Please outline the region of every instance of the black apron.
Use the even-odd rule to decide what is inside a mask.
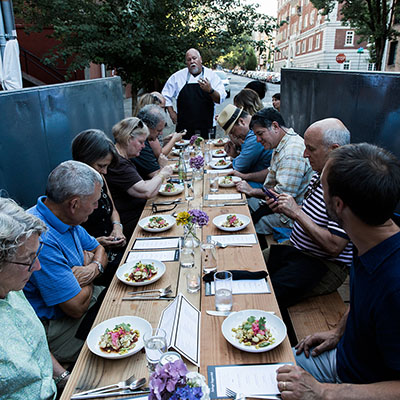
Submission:
[[[210,94],[203,91],[198,83],[188,83],[190,76],[190,72],[188,71],[187,79],[185,84],[178,95],[177,102],[178,117],[176,131],[179,132],[186,128],[187,133],[183,138],[188,139],[195,134],[199,135],[208,140],[208,130],[213,128],[214,104]],[[201,78],[204,74],[204,69],[202,69]]]

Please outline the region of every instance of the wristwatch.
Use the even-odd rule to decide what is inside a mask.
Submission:
[[[96,260],[92,261],[92,263],[95,263],[98,267],[98,271],[99,269],[100,274],[103,274],[105,270],[104,269],[103,265],[98,261],[94,261]]]
[[[215,89],[214,91],[213,87],[209,93],[210,95],[214,93]]]

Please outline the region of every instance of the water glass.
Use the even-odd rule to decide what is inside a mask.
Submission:
[[[149,372],[151,373],[155,371],[155,367],[157,366],[161,357],[167,350],[167,343],[166,334],[165,330],[158,328],[153,328],[150,332],[146,332],[143,337],[144,344],[146,356]]]
[[[211,151],[209,150],[205,150],[204,157],[205,164],[207,165],[211,162],[212,158]]]
[[[216,129],[214,128],[210,128],[212,129],[208,129],[208,138],[209,142],[210,142],[216,138]]]
[[[186,201],[190,201],[194,199],[194,192],[193,181],[191,180],[187,180],[189,181],[184,182],[185,192],[185,197]]]
[[[180,266],[183,268],[193,268],[195,263],[194,248],[193,246],[183,245],[180,250]]]
[[[233,302],[232,295],[232,273],[228,271],[219,271],[214,274],[215,294],[215,306],[217,311],[231,311]]]
[[[201,252],[202,264],[203,272],[206,273],[212,272],[217,270],[217,266],[216,251],[215,242],[213,241],[209,241],[211,242],[202,243],[201,246]]]
[[[200,276],[198,272],[199,271],[190,271],[190,269],[186,276],[187,287],[187,291],[190,293],[195,293],[199,291],[200,289]]]
[[[210,192],[214,193],[218,192],[219,189],[218,176],[217,176],[214,174],[209,174],[209,180]]]

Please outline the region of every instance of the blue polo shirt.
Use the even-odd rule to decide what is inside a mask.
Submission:
[[[58,319],[66,316],[57,305],[74,297],[81,292],[81,288],[72,271],[72,266],[82,266],[84,262],[84,255],[83,250],[91,251],[95,249],[99,244],[96,239],[89,235],[83,227],[79,226],[71,226],[64,223],[54,215],[44,203],[46,197],[43,196],[38,199],[37,204],[27,211],[43,220],[49,229],[41,238],[44,244],[43,248],[39,256],[39,260],[41,265],[41,270],[34,272],[25,287],[24,292],[39,318],[54,319]]]
[[[379,244],[360,257],[356,257],[350,273],[350,302],[351,306],[344,334],[337,347],[337,374],[344,383],[366,384],[376,382],[392,380],[400,380],[400,233],[397,233]]]
[[[239,155],[233,159],[232,164],[234,169],[238,171],[243,173],[256,172],[263,170],[269,167],[272,154],[272,150],[265,150],[261,144],[257,142],[257,138],[251,129],[247,134],[244,142],[241,147],[241,151]],[[250,181],[248,183],[253,187],[258,188],[262,188],[262,183]]]

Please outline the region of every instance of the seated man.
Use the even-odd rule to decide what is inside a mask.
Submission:
[[[230,104],[225,107],[218,117],[217,122],[227,134],[231,136],[234,142],[240,145],[240,152],[238,152],[235,144],[231,141],[225,144],[225,150],[229,156],[233,157],[233,167],[237,172],[233,174],[248,181],[251,187],[261,187],[267,174],[272,154],[272,150],[265,150],[263,146],[257,142],[257,139],[250,127],[251,116],[245,111]]]
[[[270,199],[266,202],[274,212],[282,213],[294,221],[293,229],[290,240],[281,245],[274,245],[263,252],[278,303],[282,309],[294,304],[307,297],[329,293],[337,289],[346,279],[352,259],[352,246],[349,242],[347,235],[339,225],[327,216],[320,176],[329,154],[333,150],[338,147],[350,143],[350,133],[340,120],[330,118],[313,123],[306,131],[304,136],[305,148],[304,155],[309,161],[315,173],[312,178],[302,206],[298,205],[292,196],[283,193],[277,196],[279,201]]]
[[[331,152],[324,168],[321,179],[328,215],[337,221],[348,234],[357,250],[350,273],[350,306],[337,327],[330,331],[311,335],[301,340],[297,346],[296,358],[297,366],[284,366],[278,369],[277,381],[283,399],[378,399],[383,400],[400,399],[400,230],[391,217],[400,199],[400,161],[387,151],[366,143],[343,146]]]
[[[287,128],[281,115],[274,108],[264,108],[255,114],[251,120],[250,127],[254,132],[258,141],[263,145],[266,150],[273,149],[270,167],[264,183],[265,188],[271,189],[276,193],[286,193],[292,195],[297,204],[301,204],[312,174],[312,170],[307,159],[302,156],[305,148],[303,139],[290,128]],[[249,204],[253,220],[257,233],[263,235],[272,234],[272,227],[292,227],[292,220],[284,214],[275,214],[264,202],[260,202],[259,198],[265,199],[267,197],[261,188],[252,188],[246,181],[237,182],[237,189],[250,197]]]
[[[95,317],[99,304],[95,304],[104,288],[93,285],[93,280],[103,272],[107,262],[107,256],[103,247],[79,225],[84,222],[97,206],[103,182],[100,174],[86,164],[76,161],[66,161],[55,168],[49,175],[46,190],[46,196],[39,197],[36,205],[28,211],[45,222],[49,230],[42,238],[44,245],[39,257],[41,269],[33,274],[24,289],[25,294],[45,328],[50,350],[59,362],[74,362],[78,355]]]

